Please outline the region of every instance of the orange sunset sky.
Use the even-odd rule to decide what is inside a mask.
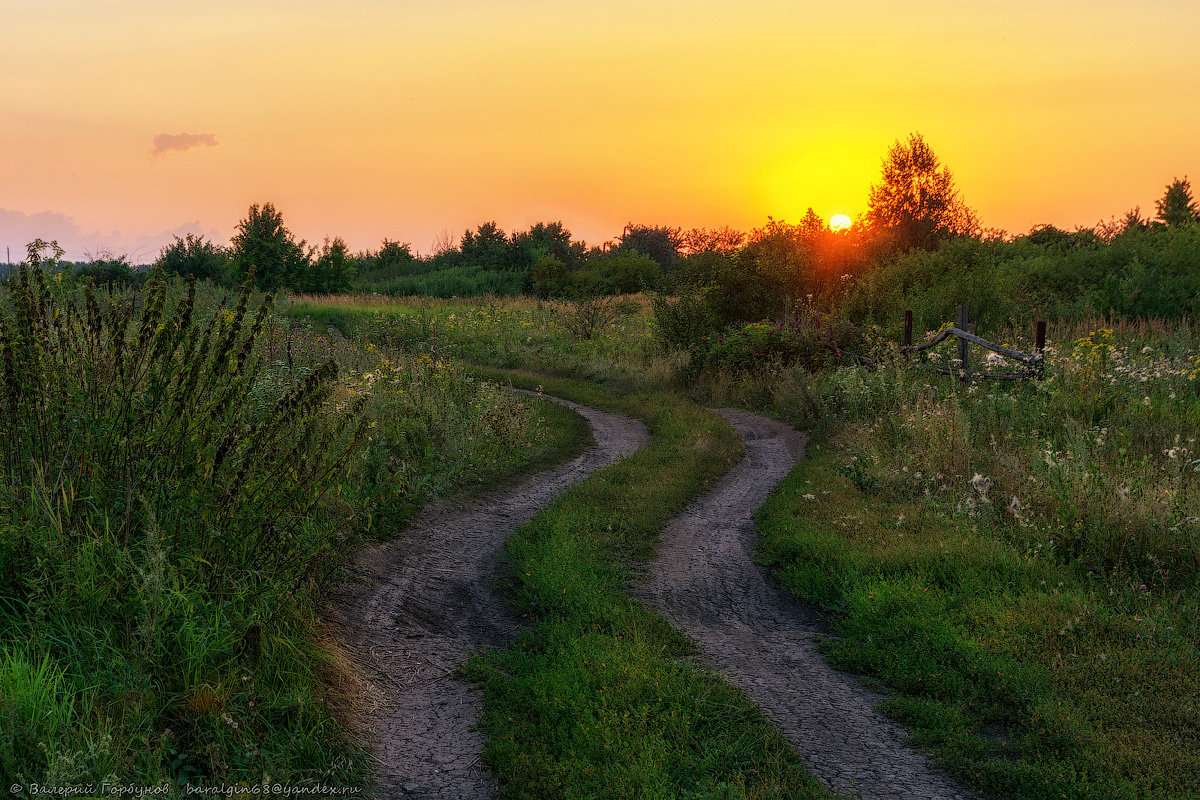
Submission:
[[[1200,178],[1200,4],[1189,0],[1054,2],[774,2],[543,2],[539,0],[442,0],[438,2],[198,0],[191,2],[3,0],[3,80],[0,84],[0,247],[12,247],[14,261],[32,237],[58,238],[72,257],[107,249],[146,262],[174,232],[196,231],[225,242],[251,202],[273,202],[299,238],[342,235],[354,249],[376,246],[386,236],[427,252],[436,237],[493,219],[509,230],[560,218],[577,237],[596,243],[618,235],[625,223],[753,228],[772,216],[796,222],[810,204],[823,216],[861,213],[890,143],[919,131],[953,172],[963,196],[987,226],[1022,233],[1034,224],[1090,225],[1139,205],[1147,213],[1173,176]]]

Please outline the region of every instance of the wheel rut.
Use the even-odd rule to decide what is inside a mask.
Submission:
[[[815,648],[815,639],[826,629],[822,616],[781,590],[765,568],[755,563],[756,528],[754,514],[777,484],[803,455],[805,438],[788,425],[740,410],[719,410],[745,440],[746,456],[714,488],[691,505],[663,531],[658,557],[637,593],[696,644],[707,662],[747,694],[780,729],[808,766],[828,788],[868,800],[969,800],[974,796],[935,769],[908,743],[906,731],[872,710],[882,698],[851,677],[828,666]]]
[[[451,676],[471,651],[502,645],[522,624],[494,590],[501,573],[500,555],[508,535],[565,490],[593,471],[645,446],[651,439],[643,423],[548,396],[586,418],[597,443],[571,462],[536,475],[516,487],[470,499],[435,504],[417,516],[398,539],[366,549],[353,562],[343,583],[330,599],[325,614],[327,624],[375,689],[370,707],[361,709],[353,727],[374,753],[377,798],[495,798],[495,783],[480,762],[484,739],[475,728],[481,704],[479,693]]]

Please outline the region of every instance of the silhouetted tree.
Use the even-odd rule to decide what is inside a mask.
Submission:
[[[411,248],[411,244],[396,242],[384,239],[376,257],[377,261],[376,269],[391,274],[403,274],[416,271],[417,260]]]
[[[666,273],[672,271],[681,243],[681,230],[677,228],[637,225],[630,223],[625,228],[616,248],[618,252],[627,254],[634,251],[654,259]]]
[[[938,241],[953,235],[973,233],[979,226],[975,215],[960,199],[949,170],[939,164],[939,160],[919,133],[909,135],[907,143],[896,140],[883,163],[882,182],[870,188],[867,222],[875,228],[889,231],[901,248],[930,248]]]
[[[327,237],[318,256],[312,263],[311,271],[313,275],[312,288],[305,288],[306,291],[334,293],[343,292],[349,289],[355,273],[355,267],[349,255],[348,248],[344,240],[336,236],[331,242]]]
[[[559,221],[548,223],[538,223],[525,232],[514,233],[511,238],[511,258],[516,269],[527,269],[545,256],[552,256],[565,265],[577,264],[581,260],[584,250],[584,243],[572,241],[571,232]]]
[[[217,282],[223,280],[229,261],[229,255],[225,250],[202,236],[198,236],[188,233],[183,239],[175,235],[173,243],[162,248],[156,263],[168,273],[183,276],[193,275],[197,278]]]
[[[1155,220],[1162,225],[1173,226],[1179,225],[1200,220],[1200,215],[1191,193],[1189,182],[1185,175],[1184,179],[1176,179],[1168,185],[1162,198],[1156,202],[1157,215]]]
[[[464,231],[459,248],[463,262],[478,267],[491,270],[505,270],[513,267],[508,238],[507,234],[499,228],[495,222],[487,222],[480,225],[473,234],[470,230]]]
[[[1118,233],[1127,233],[1149,229],[1150,221],[1142,218],[1140,212],[1140,206],[1136,206],[1124,215],[1119,224]]]
[[[705,253],[717,253],[723,255],[730,255],[736,252],[746,240],[746,233],[726,226],[718,229],[694,228],[680,234],[679,239],[679,251],[682,256],[689,257]]]
[[[801,232],[808,238],[816,238],[829,231],[829,227],[825,220],[810,206],[798,226]]]
[[[309,265],[309,257],[304,248],[305,241],[297,242],[283,223],[282,215],[269,203],[251,205],[245,220],[241,220],[231,241],[231,257],[233,276],[240,283],[252,265],[255,269],[255,283],[262,290],[273,290],[283,287],[293,287],[303,280]]]

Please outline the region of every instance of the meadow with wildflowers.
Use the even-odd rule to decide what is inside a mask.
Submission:
[[[1200,418],[1196,332],[1184,322],[1103,320],[1053,328],[1043,381],[961,381],[913,369],[898,358],[876,371],[847,366],[816,374],[782,370],[770,384],[748,387],[758,400],[814,431],[818,443],[760,514],[764,556],[789,591],[830,611],[835,627],[826,652],[839,666],[870,676],[892,690],[883,710],[906,723],[955,777],[995,797],[1183,798],[1200,796],[1200,622],[1200,509],[1195,438]],[[1018,331],[1007,330],[991,337],[1030,350]],[[949,343],[933,363],[946,363],[956,356]]]

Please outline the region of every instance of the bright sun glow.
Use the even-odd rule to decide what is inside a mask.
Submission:
[[[836,214],[831,217],[829,225],[834,232],[848,228],[852,225],[852,220],[847,214]]]

